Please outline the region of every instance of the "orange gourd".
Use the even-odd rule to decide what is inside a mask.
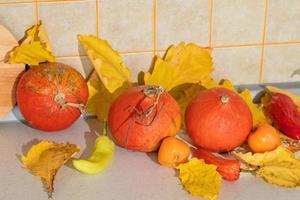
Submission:
[[[28,123],[34,128],[46,131],[56,131],[64,129],[72,125],[72,124],[80,115],[83,110],[88,98],[88,90],[87,85],[82,75],[70,66],[60,63],[44,63],[37,66],[32,66],[21,78],[17,87],[17,99],[18,105],[22,114]]]
[[[183,141],[175,137],[165,137],[167,138],[163,139],[162,143],[160,146],[158,153],[158,162],[162,165],[168,167],[175,167],[179,164],[187,162],[188,159],[190,155],[190,147]]]
[[[255,130],[255,131],[249,134],[247,141],[250,148],[252,152],[257,153],[263,153],[267,151],[271,151],[277,148],[281,143],[280,135],[279,134],[275,128],[268,124],[260,124]]]
[[[155,151],[159,146],[162,139],[168,136],[175,136],[180,128],[181,122],[181,118],[180,109],[176,101],[165,91],[161,87],[155,86],[137,86],[128,90],[119,96],[112,104],[109,111],[108,122],[109,129],[117,144],[127,149],[131,150],[147,152]]]
[[[186,130],[192,140],[196,145],[208,150],[216,152],[224,152],[229,151],[242,144],[246,139],[252,128],[252,115],[250,109],[240,96],[231,90],[224,88],[218,87],[206,90],[197,95],[190,103],[187,108],[185,115]]]

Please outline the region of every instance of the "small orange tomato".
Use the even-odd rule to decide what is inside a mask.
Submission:
[[[258,126],[254,132],[250,133],[247,140],[249,146],[253,153],[262,153],[267,151],[271,151],[277,148],[281,143],[280,135],[279,134],[275,128],[268,124],[262,124]]]
[[[162,165],[168,167],[176,167],[178,164],[183,163],[187,161],[190,154],[190,149],[188,145],[184,142],[182,140],[178,139],[175,137],[166,137],[163,141],[159,149],[158,156],[158,162]]]

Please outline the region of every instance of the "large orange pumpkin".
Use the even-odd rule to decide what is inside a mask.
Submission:
[[[186,130],[194,143],[199,146],[205,149],[216,152],[222,152],[231,150],[240,145],[245,141],[252,128],[252,115],[248,106],[239,95],[227,89],[218,87],[206,90],[197,95],[190,103],[187,108],[185,115]]]
[[[85,81],[81,74],[71,67],[61,63],[45,63],[30,68],[21,78],[17,87],[17,99],[18,105],[22,114],[29,124],[34,128],[46,131],[56,131],[64,129],[70,126],[80,115],[82,110],[88,99],[88,89]]]
[[[112,104],[109,111],[108,122],[109,129],[117,144],[128,149],[137,151],[150,152],[157,149],[162,139],[168,136],[172,136],[176,135],[180,127],[181,121],[180,109],[177,103],[167,92],[163,91],[161,87],[155,86],[138,86],[130,89],[118,97]]]

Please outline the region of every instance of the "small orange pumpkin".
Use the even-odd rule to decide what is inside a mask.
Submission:
[[[231,150],[240,145],[245,141],[252,128],[252,115],[250,109],[241,97],[231,90],[224,88],[218,87],[206,90],[197,95],[190,103],[187,108],[185,115],[186,130],[189,135],[195,144],[205,149],[216,152],[222,152]]]
[[[60,63],[44,63],[37,66],[32,66],[21,78],[17,87],[17,99],[18,105],[22,114],[28,123],[34,128],[46,131],[56,131],[64,129],[70,126],[80,115],[82,110],[88,99],[88,90],[87,85],[82,75],[70,66]]]

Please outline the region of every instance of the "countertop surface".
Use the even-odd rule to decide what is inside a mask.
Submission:
[[[168,200],[201,199],[190,195],[183,190],[177,177],[174,170],[160,166],[156,161],[156,157],[155,153],[148,154],[139,152],[132,152],[117,146],[114,159],[110,166],[102,173],[95,175],[84,175],[75,170],[69,162],[60,169],[55,178],[53,199],[58,200],[100,200],[119,200],[123,199],[132,200]],[[0,200],[38,200],[47,199],[47,195],[39,178],[32,175],[23,168],[18,156],[26,153],[32,144],[36,144],[41,140],[47,140],[59,142],[68,142],[80,145],[82,151],[75,157],[87,156],[92,148],[96,136],[95,132],[101,131],[101,125],[97,120],[93,119],[84,120],[81,117],[73,126],[66,130],[59,132],[47,133],[35,130],[31,128],[19,121],[0,123],[0,150],[1,154],[0,171]],[[243,200],[252,199],[259,200],[274,199],[279,200],[296,199],[300,199],[300,188],[289,189],[279,187],[265,183],[262,179],[254,177],[250,174],[243,173],[237,182],[229,182],[223,181],[220,195],[218,199],[223,200]]]

